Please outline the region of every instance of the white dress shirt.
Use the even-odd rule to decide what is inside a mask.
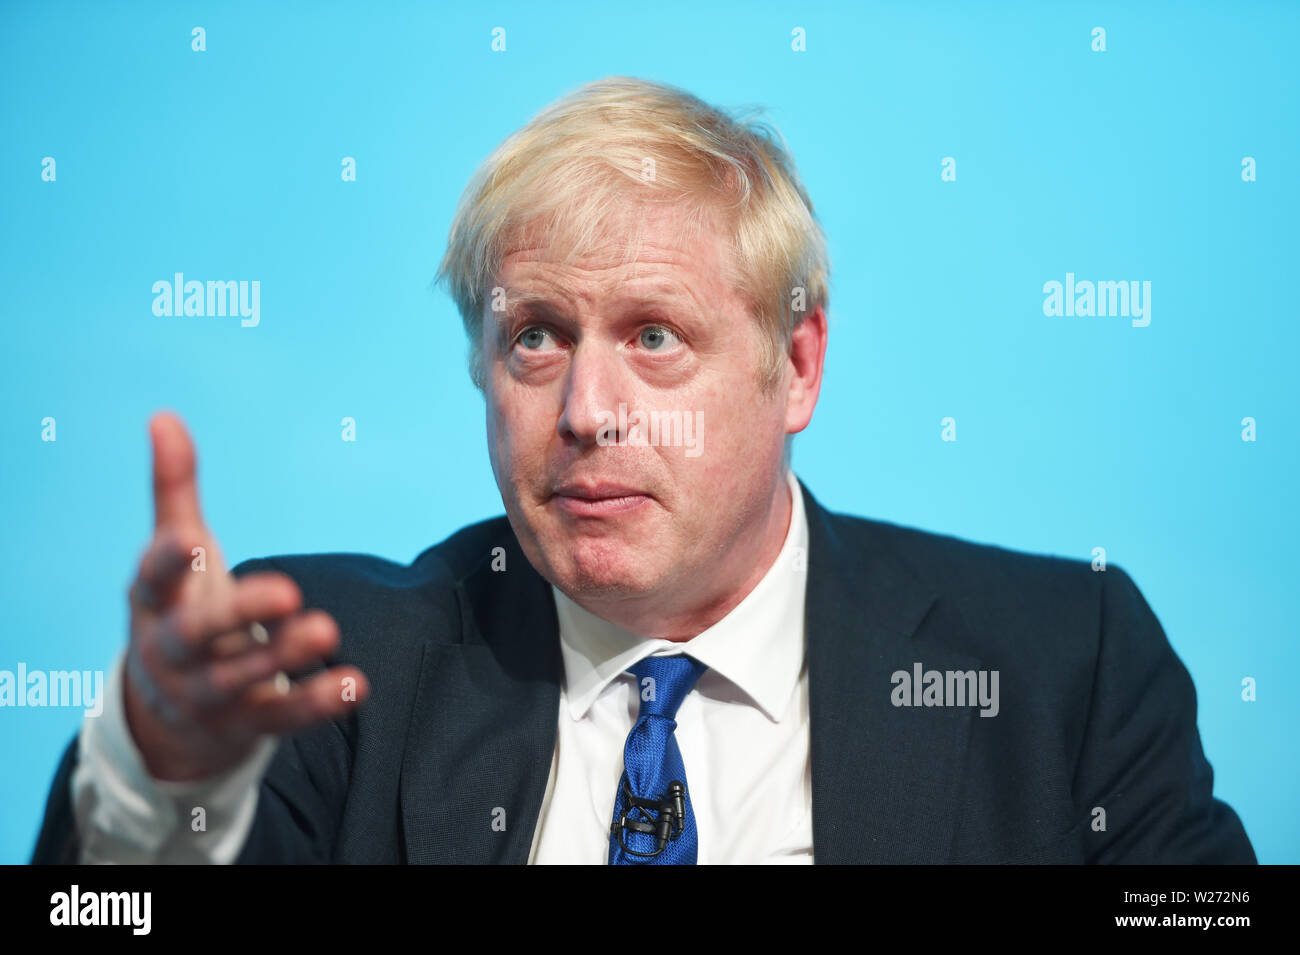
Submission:
[[[786,474],[793,504],[790,523],[780,554],[756,587],[724,618],[687,642],[645,640],[587,612],[554,587],[563,667],[556,745],[530,855],[529,864],[607,864],[616,790],[622,775],[624,743],[638,716],[639,694],[628,668],[649,655],[689,654],[708,667],[678,710],[676,734],[698,833],[698,864],[812,863],[811,767],[804,617],[808,532],[801,491],[792,471]],[[246,761],[220,777],[189,784],[152,780],[124,722],[120,657],[106,682],[103,714],[85,719],[79,741],[79,762],[71,783],[83,862],[232,863],[240,852],[256,811],[259,781],[275,750],[275,738],[265,737]],[[203,809],[203,830],[198,829],[196,806]]]
[[[807,527],[800,488],[790,473],[792,517],[781,553],[755,588],[723,619],[685,643],[643,639],[591,614],[554,588],[564,670],[556,751],[529,862],[607,864],[616,789],[622,777],[624,745],[638,715],[639,695],[635,677],[624,671],[648,655],[688,654],[708,667],[678,709],[675,735],[681,752],[698,836],[697,863],[812,862],[810,742],[804,640]]]

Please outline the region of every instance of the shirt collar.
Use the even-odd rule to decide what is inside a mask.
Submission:
[[[575,720],[582,719],[606,687],[628,668],[647,656],[687,653],[740,688],[776,723],[782,719],[804,664],[804,606],[807,560],[808,531],[801,488],[792,471],[787,470],[786,477],[792,500],[791,519],[783,547],[771,567],[751,592],[722,619],[687,642],[642,638],[588,612],[552,585],[556,605],[569,715]]]

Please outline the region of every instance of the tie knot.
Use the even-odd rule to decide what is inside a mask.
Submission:
[[[636,676],[640,698],[639,717],[656,714],[673,720],[681,704],[707,667],[689,656],[678,655],[674,656],[649,656],[627,669]]]

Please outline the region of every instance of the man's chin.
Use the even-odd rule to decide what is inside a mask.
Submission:
[[[555,585],[572,597],[613,598],[637,598],[652,592],[661,575],[655,572],[651,557],[643,547],[610,538],[582,539],[570,543],[551,565],[556,571]]]

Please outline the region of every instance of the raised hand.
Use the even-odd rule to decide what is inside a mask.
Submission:
[[[339,640],[338,624],[324,611],[301,611],[302,597],[292,579],[280,573],[257,573],[234,578],[227,571],[215,540],[202,521],[197,490],[195,449],[182,422],[175,415],[160,413],[151,420],[155,514],[154,536],[129,592],[131,624],[123,681],[126,723],[151,775],[160,780],[191,780],[213,776],[243,761],[263,734],[285,734],[341,715],[365,699],[369,687],[363,673],[351,666],[334,667],[294,685],[283,674],[311,665],[334,650]],[[195,548],[203,548],[204,569],[199,569]]]

